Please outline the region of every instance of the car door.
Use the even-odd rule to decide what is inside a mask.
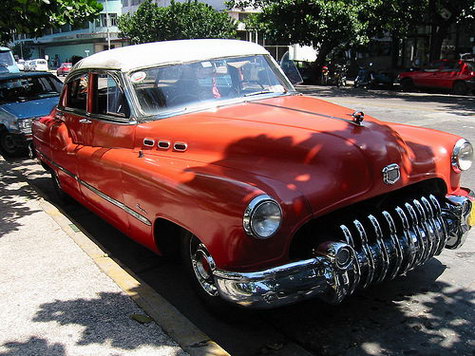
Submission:
[[[454,83],[460,76],[461,66],[458,61],[444,61],[439,74],[437,81],[436,86],[440,88],[452,89]]]
[[[81,199],[81,196],[78,181],[78,168],[76,155],[82,146],[84,133],[81,129],[84,121],[88,119],[88,73],[80,73],[72,78],[66,83],[57,109],[55,113],[50,133],[51,157],[53,164],[56,168],[57,175],[63,190],[77,199]]]
[[[132,212],[130,208],[125,205],[124,200],[122,177],[122,162],[136,157],[138,155],[133,152],[136,122],[131,118],[129,107],[119,74],[115,72],[93,71],[89,77],[90,89],[89,114],[86,121],[82,122],[81,132],[84,134],[81,138],[82,147],[77,153],[81,191],[90,206],[111,223],[124,232],[128,231],[128,217]]]
[[[440,75],[440,70],[442,65],[442,61],[437,61],[431,63],[425,67],[422,71],[418,73],[417,78],[418,79],[414,78],[415,85],[422,87],[437,87],[437,79]]]

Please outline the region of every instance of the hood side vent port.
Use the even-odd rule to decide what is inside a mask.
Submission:
[[[176,142],[173,147],[175,151],[183,152],[187,150],[188,146],[186,143],[182,142]]]
[[[163,150],[169,149],[171,145],[170,141],[162,140],[161,139],[158,143],[158,148],[161,149],[165,149]]]

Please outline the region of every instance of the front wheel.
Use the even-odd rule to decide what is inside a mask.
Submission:
[[[8,131],[4,131],[0,133],[0,146],[6,155],[11,156],[12,156],[18,153],[18,148],[15,142],[15,140],[14,135],[8,132]]]
[[[213,275],[213,271],[216,267],[213,259],[204,244],[194,235],[185,231],[182,241],[182,251],[181,255],[186,273],[187,273],[194,289],[207,307],[211,308],[211,310],[220,314],[230,310],[231,304],[227,303],[220,297]]]

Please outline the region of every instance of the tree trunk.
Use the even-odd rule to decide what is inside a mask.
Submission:
[[[322,72],[322,67],[327,64],[326,62],[326,58],[327,56],[330,52],[332,48],[330,44],[326,42],[322,43],[318,50],[318,53],[315,62],[315,71],[317,83],[321,84]]]
[[[430,61],[432,61],[440,59],[441,54],[441,50],[443,42],[447,35],[450,24],[446,23],[442,23],[436,29],[432,31],[431,37],[430,50]],[[435,28],[435,26],[432,27]]]

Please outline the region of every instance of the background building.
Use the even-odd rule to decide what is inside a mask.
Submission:
[[[119,37],[119,31],[117,25],[117,19],[122,13],[122,4],[121,0],[98,0],[103,6],[103,10],[97,19],[93,22],[86,22],[77,26],[65,25],[59,28],[52,28],[45,31],[43,36],[35,38],[28,38],[25,36],[17,36],[15,43],[21,42],[23,47],[29,47],[31,50],[31,58],[47,58],[51,69],[58,66],[63,62],[69,62],[72,56],[79,56],[83,57],[111,48],[122,47],[126,42]],[[107,20],[109,20],[109,26],[107,26]]]

